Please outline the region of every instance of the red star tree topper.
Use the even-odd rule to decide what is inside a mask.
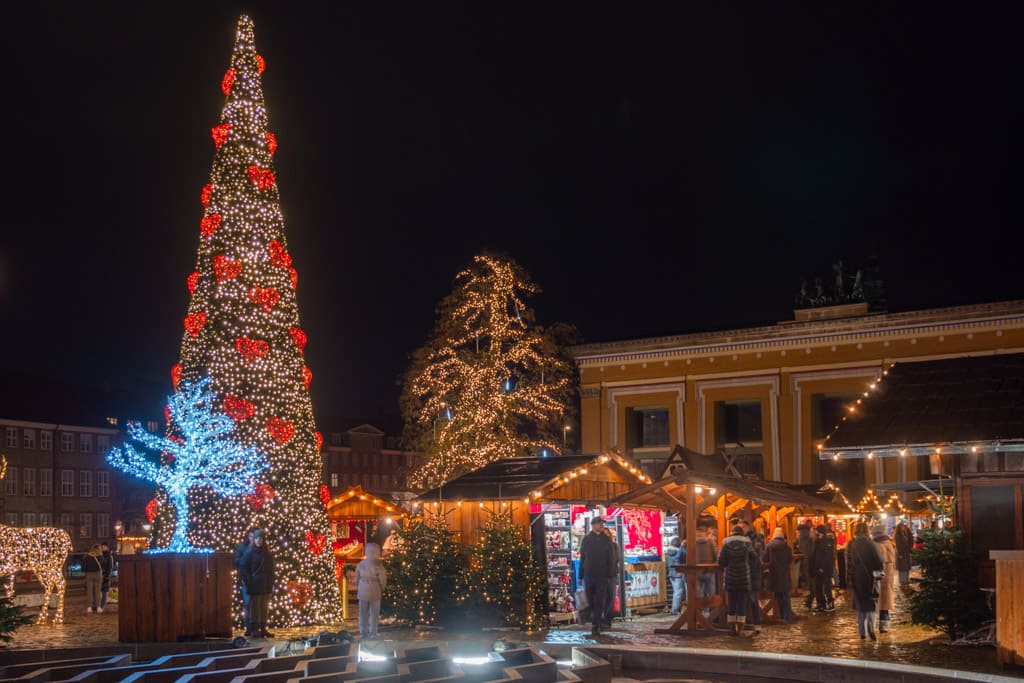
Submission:
[[[318,540],[328,535],[328,522],[320,496],[321,466],[318,440],[308,388],[312,376],[301,355],[306,339],[301,329],[295,289],[296,267],[288,248],[273,157],[278,141],[269,128],[260,75],[265,63],[255,49],[253,23],[244,15],[238,22],[234,50],[223,83],[209,83],[210,97],[226,94],[220,120],[211,123],[213,161],[210,178],[197,178],[201,201],[194,229],[199,250],[194,275],[188,279],[191,293],[181,345],[180,362],[172,373],[175,383],[210,376],[220,409],[236,418],[236,439],[266,455],[271,465],[256,483],[259,491],[274,493],[260,496],[257,504],[244,496],[222,499],[197,488],[190,500],[189,538],[195,546],[231,552],[250,526],[266,529],[268,542],[276,557],[276,580],[269,617],[274,626],[330,623],[340,618],[340,601],[332,554],[323,552]],[[160,504],[155,529],[155,545],[166,546],[173,528],[173,506]]]

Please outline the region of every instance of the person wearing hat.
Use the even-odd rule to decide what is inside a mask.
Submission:
[[[250,598],[251,632],[254,637],[272,638],[273,634],[267,631],[269,601],[274,582],[274,559],[266,545],[266,535],[264,529],[255,529],[252,533],[252,544],[243,557],[238,569]]]
[[[792,575],[793,553],[781,527],[776,527],[773,532],[772,538],[766,546],[764,560],[768,565],[767,589],[774,593],[778,610],[779,617],[788,623],[793,623],[793,616],[791,602],[791,595],[793,587]]]
[[[731,535],[723,539],[718,561],[719,566],[725,569],[725,585],[728,603],[728,620],[730,631],[735,635],[741,635],[746,621],[746,608],[751,587],[750,568],[752,563],[759,561],[750,538],[745,534],[742,526],[734,526],[731,531]]]
[[[608,586],[616,568],[615,550],[612,541],[604,531],[604,523],[599,514],[590,519],[590,532],[584,536],[580,548],[580,574],[583,578],[586,597],[592,613],[592,635],[598,635],[604,618]]]

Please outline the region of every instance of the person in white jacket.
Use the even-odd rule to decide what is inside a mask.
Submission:
[[[356,565],[356,578],[358,589],[357,595],[359,603],[359,631],[362,638],[376,639],[380,605],[387,578],[386,570],[381,559],[381,547],[375,543],[367,543],[365,547],[365,558]]]

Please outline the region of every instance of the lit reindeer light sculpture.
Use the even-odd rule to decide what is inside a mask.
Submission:
[[[42,607],[37,622],[45,623],[52,593],[56,592],[58,600],[53,622],[62,624],[66,583],[63,570],[67,557],[73,548],[69,534],[62,529],[52,527],[16,528],[0,524],[0,576],[6,575],[10,578],[6,597],[14,597],[14,574],[19,571],[32,571],[44,588]]]

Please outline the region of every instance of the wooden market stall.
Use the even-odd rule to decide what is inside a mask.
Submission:
[[[407,511],[385,497],[366,491],[358,484],[329,500],[325,506],[331,530],[331,548],[336,560],[336,574],[343,594],[343,617],[348,618],[351,609],[358,610],[358,601],[355,594],[357,585],[351,580],[356,564],[365,557],[365,544],[369,542],[379,542],[386,553],[393,534],[408,515]]]
[[[673,566],[684,573],[688,599],[686,608],[668,629],[657,629],[657,633],[679,633],[685,630],[692,633],[699,629],[714,630],[714,623],[724,609],[724,596],[698,597],[697,576],[708,571],[718,572],[718,564],[695,564],[691,562],[697,553],[697,520],[701,517],[713,519],[721,540],[729,535],[728,521],[738,517],[751,521],[761,518],[768,537],[775,527],[782,526],[790,543],[795,537],[796,518],[802,515],[843,515],[850,510],[828,499],[812,495],[788,484],[763,480],[726,471],[726,464],[720,454],[706,455],[683,449],[676,449],[663,478],[637,488],[610,501],[610,505],[632,505],[675,511],[685,523],[685,538],[688,564]],[[774,596],[765,591],[763,617],[772,618],[775,614]]]
[[[480,533],[493,514],[505,514],[532,541],[536,560],[547,571],[549,614],[555,622],[575,619],[576,610],[573,598],[578,582],[578,543],[587,529],[587,519],[594,514],[601,514],[622,551],[624,566],[616,596],[619,611],[665,604],[665,569],[661,554],[660,513],[623,506],[606,508],[608,501],[650,481],[638,464],[615,452],[596,455],[559,455],[503,459],[457,478],[436,489],[421,494],[413,502],[413,513],[422,510],[425,517],[442,516],[461,544],[470,547],[479,541]]]

